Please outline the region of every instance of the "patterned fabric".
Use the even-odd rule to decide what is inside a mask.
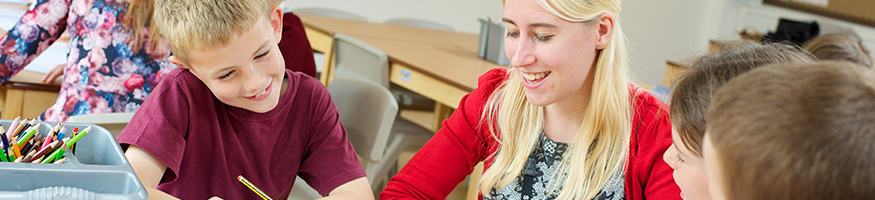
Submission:
[[[539,144],[529,156],[524,169],[523,173],[509,184],[500,188],[490,191],[491,198],[484,196],[483,200],[542,200],[555,199],[563,188],[561,184],[565,182],[565,174],[554,175],[564,153],[568,149],[568,144],[554,141],[548,138],[541,132]],[[609,179],[602,191],[592,199],[597,200],[625,200],[625,193],[624,188],[625,178],[623,170],[616,170]]]
[[[66,30],[70,35],[67,61],[59,96],[54,105],[41,115],[40,119],[46,121],[64,121],[70,116],[94,113],[135,112],[164,75],[178,67],[167,60],[170,53],[169,45],[163,41],[155,48],[140,48],[137,52],[132,47],[132,31],[121,22],[126,11],[125,3],[117,0],[38,0],[28,10],[17,24],[0,41],[0,83],[7,81],[46,49]],[[150,41],[144,40],[145,45]]]

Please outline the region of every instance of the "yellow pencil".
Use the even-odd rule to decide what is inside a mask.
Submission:
[[[261,197],[265,200],[273,200],[272,198],[267,195],[262,191],[246,179],[241,175],[238,175],[237,179],[242,183]]]

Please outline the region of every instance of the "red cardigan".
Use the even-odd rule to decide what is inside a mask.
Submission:
[[[480,126],[483,109],[488,97],[505,79],[507,69],[494,69],[479,77],[479,87],[463,98],[458,108],[448,120],[443,121],[443,127],[406,165],[398,174],[394,176],[380,195],[380,199],[445,199],[452,190],[471,173],[475,165],[493,154],[498,145],[485,126]],[[664,151],[671,145],[671,127],[668,115],[668,107],[649,93],[633,86],[630,91],[633,95],[635,109],[629,156],[627,160],[625,186],[626,198],[630,200],[655,199],[680,199],[680,190],[673,180],[672,170],[662,159]],[[490,167],[491,161],[486,161],[486,168]]]

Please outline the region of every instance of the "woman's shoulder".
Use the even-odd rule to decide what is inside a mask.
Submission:
[[[472,94],[476,92],[481,93],[490,94],[502,84],[507,78],[508,74],[508,70],[504,68],[495,68],[488,71],[482,75],[478,79],[478,86]]]
[[[642,118],[641,120],[649,119],[650,120],[657,120],[663,118],[667,119],[668,115],[668,105],[663,102],[654,96],[648,91],[637,86],[632,84],[629,85],[630,90],[630,94],[632,101],[634,112],[634,118]]]

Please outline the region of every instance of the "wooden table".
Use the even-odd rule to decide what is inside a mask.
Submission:
[[[307,35],[311,42],[311,46],[318,51],[334,49],[332,35],[336,33],[343,33],[354,37],[384,51],[388,55],[390,63],[390,81],[394,83],[438,102],[433,118],[427,123],[420,117],[411,117],[408,113],[402,112],[402,117],[418,123],[428,129],[435,131],[440,128],[438,123],[457,107],[462,96],[470,92],[477,87],[477,78],[489,70],[500,66],[477,56],[479,35],[475,34],[436,30],[405,26],[334,18],[305,14],[298,14],[304,24]],[[333,73],[331,62],[326,62],[329,66],[323,69],[323,80],[329,80]],[[328,61],[333,57],[332,52],[324,52]]]
[[[436,30],[396,25],[341,19],[305,14],[298,14],[304,24],[306,33],[313,49],[326,53],[326,65],[322,72],[322,80],[327,84],[333,75],[331,60],[333,55],[333,43],[332,34],[337,33],[344,33],[382,50],[388,55],[390,63],[390,82],[398,85],[436,101],[435,111],[428,113],[401,110],[400,116],[433,131],[439,130],[441,121],[448,118],[457,107],[462,97],[477,88],[477,78],[489,70],[500,66],[477,56],[479,35],[475,34]],[[477,199],[476,184],[469,184],[467,199]],[[481,173],[471,173],[470,182],[477,183]],[[474,172],[483,172],[482,162],[474,170]]]
[[[5,119],[13,119],[19,116],[29,118],[33,118],[37,117],[54,104],[58,97],[62,78],[57,79],[51,84],[46,84],[41,82],[41,78],[44,74],[30,71],[22,70],[8,81],[0,85],[0,105],[2,105],[2,110],[0,110],[0,118]]]

